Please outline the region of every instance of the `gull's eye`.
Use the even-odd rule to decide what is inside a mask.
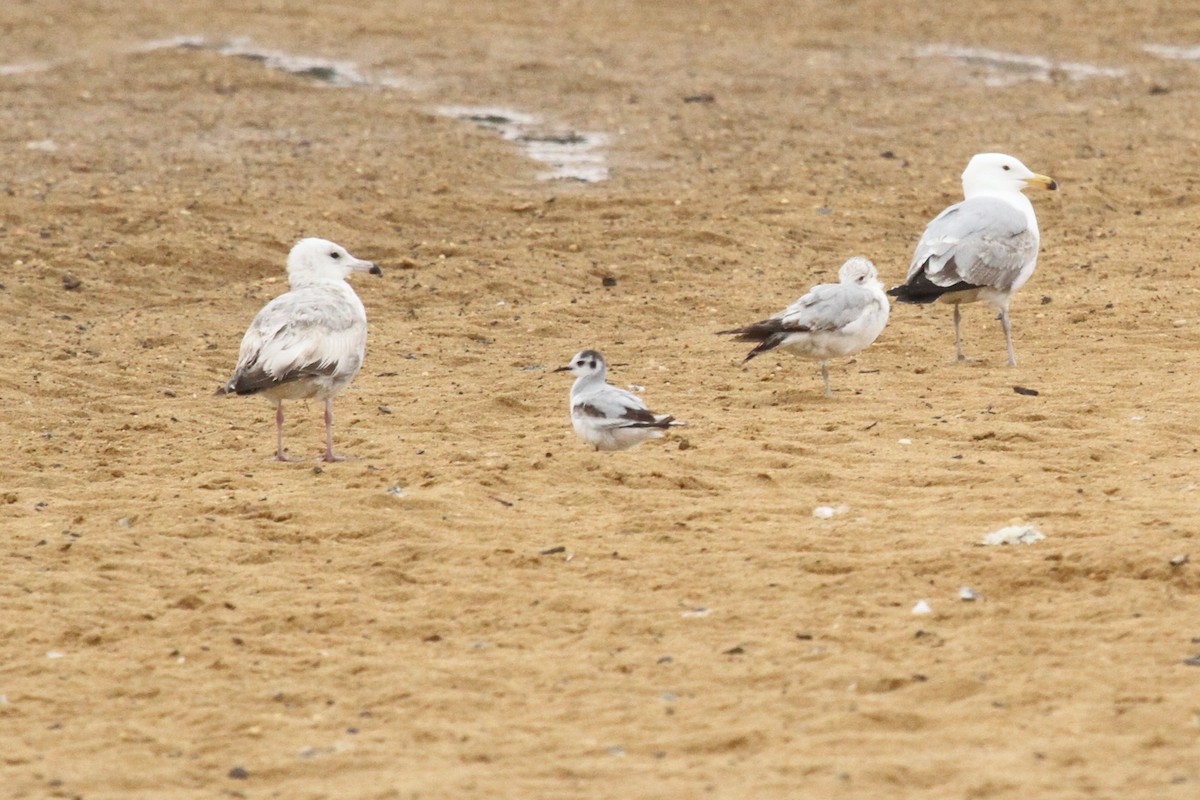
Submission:
[[[341,258],[340,252],[334,251],[329,254],[331,258],[336,260]]]
[[[1011,170],[1011,166],[1006,164],[1002,166],[1003,170],[1007,171]]]
[[[583,367],[585,362],[582,360],[576,362],[576,366],[581,367]]]

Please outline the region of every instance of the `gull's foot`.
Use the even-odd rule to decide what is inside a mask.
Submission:
[[[272,461],[286,463],[296,463],[304,461],[306,459],[300,458],[296,458],[288,457],[284,452],[279,452],[272,458],[268,460]]]
[[[331,451],[326,451],[318,460],[328,463],[351,461],[358,460],[357,457],[348,455],[336,454]]]

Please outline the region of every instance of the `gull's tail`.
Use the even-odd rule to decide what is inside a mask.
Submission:
[[[935,302],[943,295],[948,293],[978,289],[978,286],[960,280],[948,286],[939,285],[930,280],[923,267],[914,274],[903,284],[894,287],[886,292],[889,296],[895,297],[898,302],[909,304],[927,304]],[[957,268],[951,258],[947,266],[951,271]]]
[[[676,421],[672,415],[654,415],[653,419],[649,420],[640,420],[622,425],[621,427],[632,428],[655,428],[666,429],[670,427],[681,426],[686,426],[687,423],[680,421]]]
[[[716,335],[731,335],[736,336],[738,341],[755,342],[760,343],[748,353],[743,362],[744,363],[778,346],[784,342],[789,334],[806,331],[804,328],[798,327],[783,329],[778,320],[768,319],[740,328],[718,331]]]

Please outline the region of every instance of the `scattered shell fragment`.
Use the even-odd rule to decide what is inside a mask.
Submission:
[[[1171,558],[1169,562],[1171,566],[1181,566],[1189,562],[1189,556],[1186,554],[1181,554]]]
[[[932,613],[932,609],[926,600],[920,600],[913,606],[912,613],[915,615],[924,615]]]
[[[984,545],[1032,544],[1045,538],[1043,533],[1031,525],[1018,524],[1005,527],[987,534],[980,542]]]
[[[706,617],[711,613],[709,608],[704,607],[696,607],[698,608],[689,609],[682,612],[681,616],[685,618],[699,618]]]
[[[968,586],[962,586],[959,591],[959,599],[965,602],[972,602],[979,599],[979,594],[972,588]]]
[[[814,508],[812,512],[812,516],[819,519],[829,519],[836,515],[846,513],[850,508],[844,504],[836,506],[819,506]]]

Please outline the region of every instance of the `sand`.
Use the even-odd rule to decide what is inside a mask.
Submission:
[[[1200,643],[1195,374],[1200,330],[1197,260],[1200,65],[1144,49],[1200,45],[1200,23],[1188,4],[1012,2],[986,10],[911,2],[420,2],[86,3],[10,2],[0,9],[0,284],[0,525],[5,565],[0,586],[0,794],[7,798],[1196,798],[1200,786]],[[747,347],[712,334],[779,310],[856,253],[873,258],[888,286],[900,282],[925,221],[960,197],[959,174],[972,153],[1008,151],[1062,187],[1032,195],[1044,238],[1039,270],[1011,305],[1018,367],[1007,368],[1001,329],[986,306],[964,308],[965,364],[954,363],[950,308],[899,306],[874,347],[831,365],[834,397],[823,398],[818,366],[782,355],[740,364]],[[365,370],[336,404],[335,445],[359,460],[321,465],[321,405],[290,403],[286,445],[307,463],[273,464],[273,409],[260,399],[211,396],[233,368],[241,334],[260,305],[284,290],[283,257],[300,236],[330,237],[386,271],[352,278],[372,321]],[[690,424],[632,452],[595,453],[573,436],[566,413],[570,379],[550,371],[585,346],[605,352],[616,384],[644,386],[647,403]],[[585,132],[594,183],[550,178],[514,136],[571,139]],[[982,536],[1017,520],[1046,534],[1034,544],[984,548]],[[538,118],[508,132],[443,113],[449,106]],[[232,51],[324,59],[317,63],[241,58]]]

